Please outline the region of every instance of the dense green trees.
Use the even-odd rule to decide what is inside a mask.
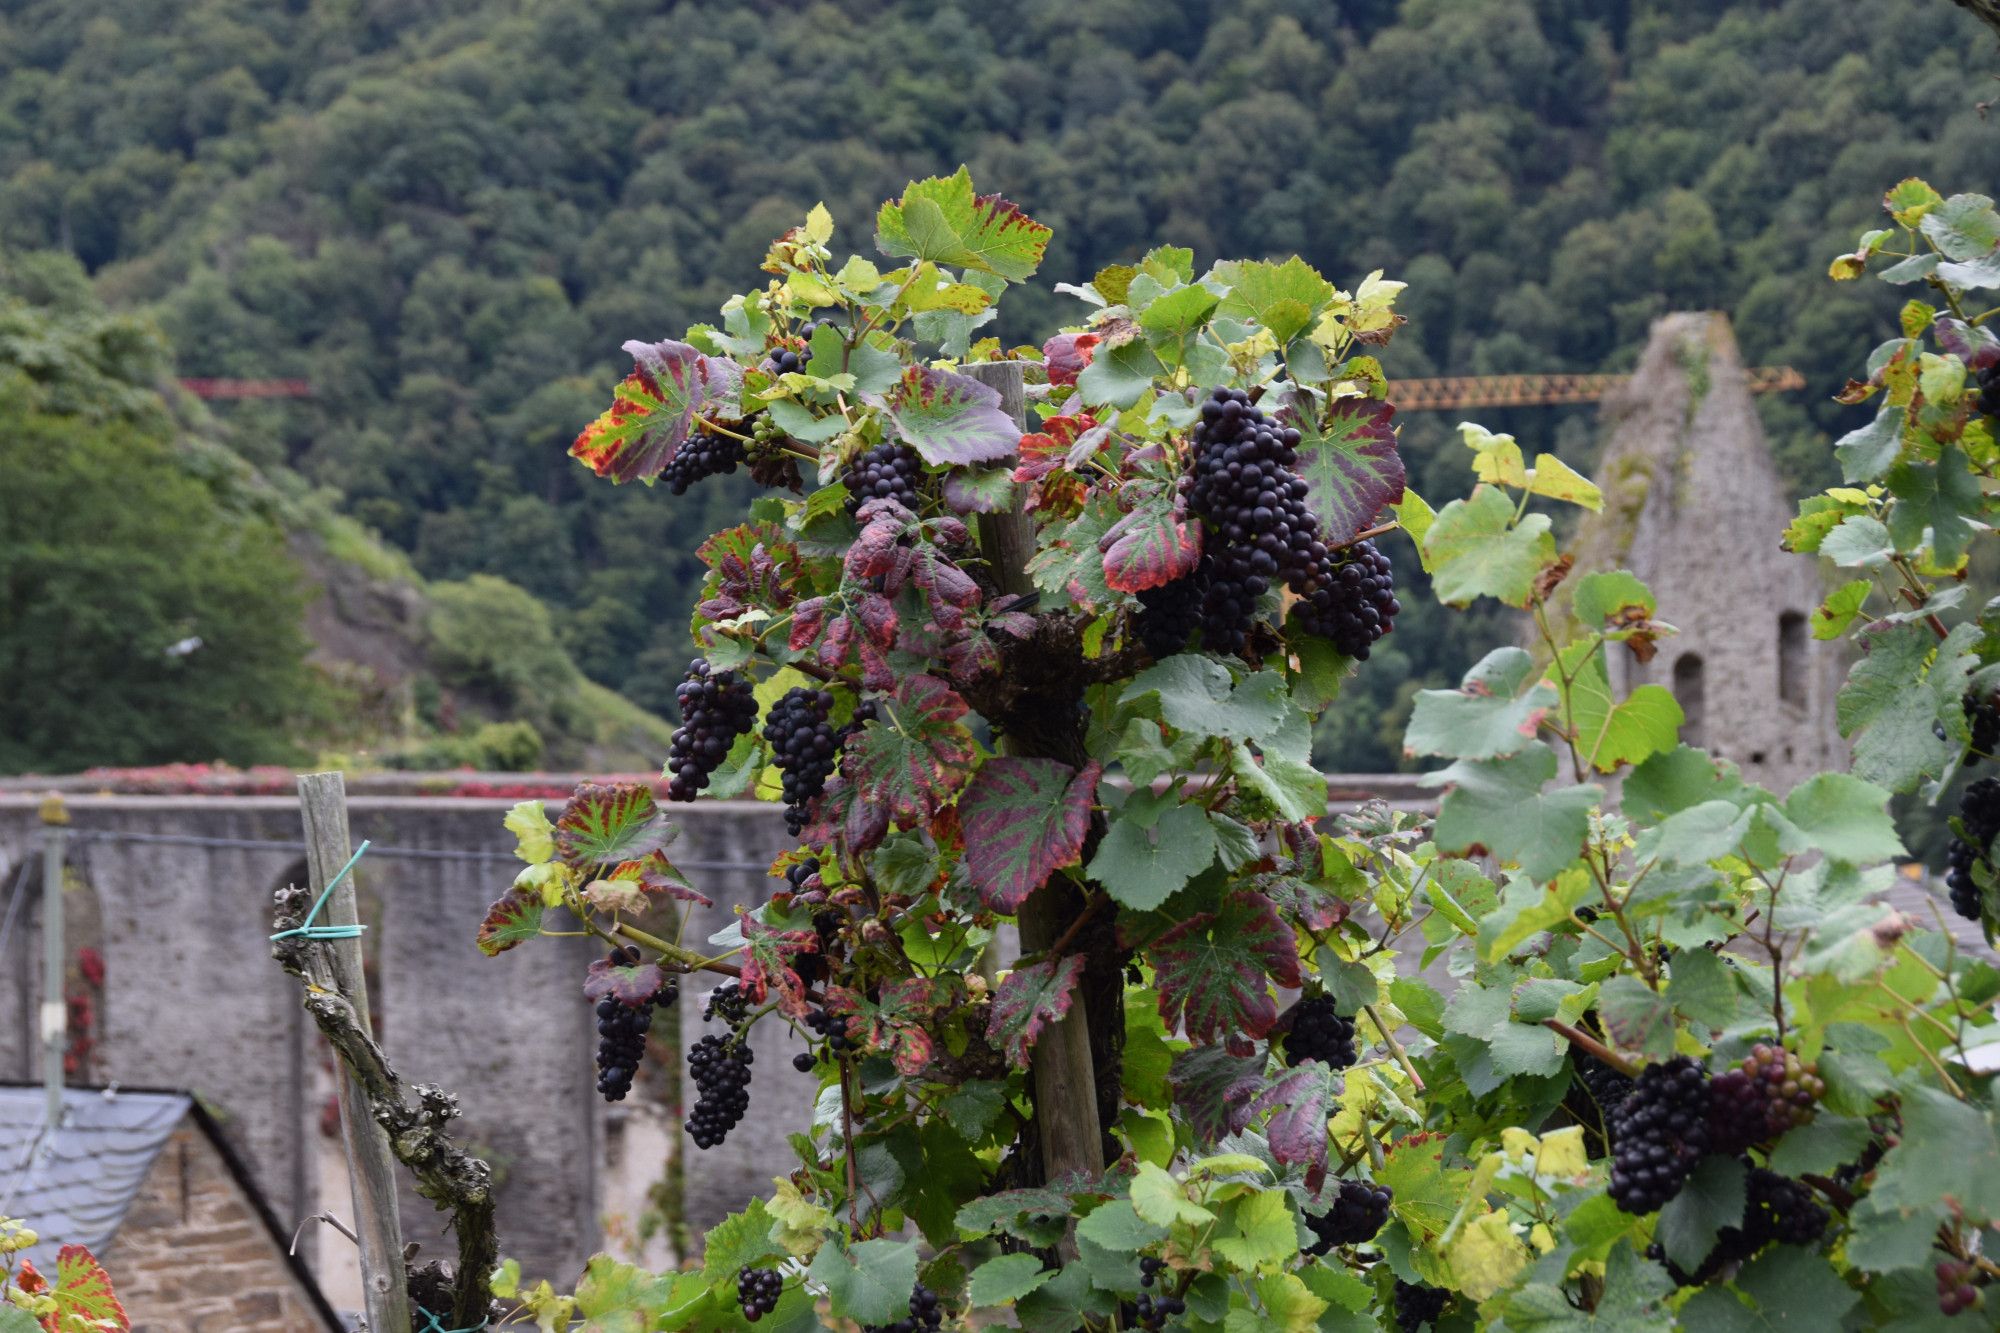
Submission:
[[[1827,402],[1888,297],[1822,285],[1823,257],[1861,224],[1883,179],[1975,177],[1992,139],[1972,104],[1990,62],[1985,34],[1944,0],[1890,6],[1485,0],[1030,3],[824,3],[793,11],[721,2],[546,7],[468,0],[276,7],[245,0],[14,0],[0,7],[0,243],[73,250],[112,300],[155,309],[190,374],[310,376],[316,401],[233,407],[252,457],[293,462],[438,578],[495,572],[561,605],[558,630],[588,674],[658,708],[682,662],[695,539],[741,499],[719,487],[698,506],[584,486],[561,449],[617,369],[614,330],[664,330],[710,316],[727,279],[757,264],[766,237],[817,199],[853,217],[903,179],[966,161],[1057,229],[1044,276],[1077,281],[1170,235],[1213,255],[1299,252],[1340,281],[1386,266],[1409,279],[1413,334],[1388,363],[1392,375],[1615,368],[1635,353],[1649,319],[1677,305],[1729,308],[1749,356],[1807,369],[1809,393],[1767,409],[1785,463],[1800,481],[1827,480],[1825,439],[1844,422]],[[1456,680],[1464,658],[1434,617],[1416,616],[1362,681],[1322,757],[1353,767],[1393,762],[1398,721],[1373,716],[1417,683]],[[1074,302],[1044,287],[1020,293],[993,332],[1010,339],[1075,315]],[[1404,438],[1419,488],[1456,465],[1444,419],[1411,421]],[[1490,423],[1533,433],[1587,463],[1589,415],[1577,411]],[[1901,83],[1879,72],[1899,65],[1927,71]]]

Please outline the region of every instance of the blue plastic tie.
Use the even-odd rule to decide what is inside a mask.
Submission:
[[[427,1326],[421,1333],[480,1333],[488,1327],[491,1318],[484,1319],[477,1325],[470,1328],[454,1330],[444,1328],[439,1316],[418,1305],[415,1312],[424,1316]]]
[[[368,928],[361,924],[337,925],[315,925],[313,922],[336,887],[349,876],[370,845],[369,840],[364,840],[347,863],[330,880],[300,926],[292,929],[272,934],[269,938],[274,941],[296,936],[315,941],[325,941],[357,938]],[[456,1333],[476,1333],[476,1330],[463,1330]],[[447,1329],[438,1333],[454,1333]]]

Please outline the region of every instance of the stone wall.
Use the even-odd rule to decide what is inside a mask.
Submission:
[[[206,1136],[189,1117],[166,1143],[102,1260],[136,1333],[339,1333],[318,1311],[274,1238]]]

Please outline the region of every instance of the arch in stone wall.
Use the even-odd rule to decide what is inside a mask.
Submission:
[[[1803,711],[1809,707],[1810,647],[1807,617],[1796,609],[1786,609],[1778,617],[1777,665],[1778,669],[1777,693],[1781,702]]]
[[[1688,744],[1700,747],[1705,745],[1706,688],[1704,660],[1699,653],[1685,652],[1675,659],[1672,670],[1672,693],[1682,707],[1684,719],[1681,735]]]

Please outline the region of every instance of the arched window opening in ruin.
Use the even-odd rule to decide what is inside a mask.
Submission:
[[[1672,693],[1681,706],[1685,716],[1681,737],[1690,745],[1699,746],[1705,745],[1705,692],[1703,659],[1697,654],[1689,653],[1680,656],[1674,662],[1672,676]]]
[[[1808,704],[1807,663],[1808,645],[1806,617],[1801,612],[1787,610],[1779,616],[1778,690],[1780,699],[1785,703],[1803,708]]]

